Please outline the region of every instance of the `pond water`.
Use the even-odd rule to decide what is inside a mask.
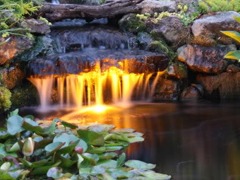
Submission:
[[[55,111],[57,112],[43,114],[41,113],[34,113],[41,119],[50,119],[54,117],[60,117],[64,120],[69,119],[73,122],[81,124],[90,123],[97,123],[112,124],[119,128],[132,128],[140,132],[144,133],[145,140],[144,142],[131,145],[127,153],[129,159],[137,159],[158,165],[155,170],[162,173],[171,175],[173,179],[188,180],[231,180],[240,179],[240,104],[209,104],[202,103],[198,104],[192,103],[146,103],[144,104],[139,104],[126,108],[119,108],[113,107],[102,113],[91,113],[88,111],[75,111],[70,113]],[[20,113],[26,113],[27,111],[23,109]],[[50,120],[44,120],[47,122]]]

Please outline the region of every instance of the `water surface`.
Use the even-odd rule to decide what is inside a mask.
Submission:
[[[118,128],[131,128],[144,133],[145,142],[132,145],[128,151],[128,159],[137,159],[156,164],[156,171],[171,175],[173,179],[190,180],[234,180],[240,179],[240,104],[210,104],[168,103],[150,103],[148,104],[140,104],[126,108],[113,108],[103,113],[91,113],[88,111],[74,112],[69,117],[65,116],[66,112],[58,112],[45,114],[39,113],[36,114],[39,118],[44,119],[57,117],[62,117],[63,120],[70,117],[73,122],[81,124],[90,123],[96,123],[113,124]]]

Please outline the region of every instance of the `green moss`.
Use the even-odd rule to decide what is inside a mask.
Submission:
[[[26,84],[13,89],[12,92],[12,96],[11,100],[12,102],[12,108],[10,109],[14,109],[19,108],[25,106],[29,106],[36,105],[37,103],[37,98],[38,100],[37,94],[38,94],[35,88],[31,84],[27,83],[24,83]]]
[[[169,60],[173,60],[176,56],[176,53],[167,45],[165,41],[161,40],[156,40],[154,41],[150,43],[152,44],[150,44],[148,49],[152,51],[159,52],[163,52],[171,59]]]
[[[145,18],[142,17],[142,16],[135,14],[130,14],[125,16],[119,21],[119,25],[120,27],[123,31],[135,33],[142,32],[146,31]]]
[[[4,86],[0,86],[0,112],[2,112],[8,110],[11,106],[12,104],[10,98],[11,100],[11,94],[10,90],[9,90],[5,87]]]

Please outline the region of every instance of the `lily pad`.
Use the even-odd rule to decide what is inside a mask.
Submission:
[[[22,117],[18,115],[13,115],[15,116],[10,116],[7,120],[7,130],[9,134],[14,135],[22,131],[23,131],[22,125],[23,123],[23,119]]]
[[[87,143],[91,145],[100,146],[104,144],[104,138],[102,134],[100,133],[95,132],[88,130],[80,130],[82,129],[78,130],[77,132],[81,139],[82,139],[87,142]]]
[[[134,169],[143,170],[150,170],[155,168],[157,166],[154,164],[148,163],[142,162],[144,161],[134,160],[128,160],[125,164],[126,166]]]

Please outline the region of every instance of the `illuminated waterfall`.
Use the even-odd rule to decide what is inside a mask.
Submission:
[[[140,74],[133,73],[129,73],[115,67],[110,67],[107,71],[102,72],[98,65],[94,70],[89,72],[77,74],[72,74],[59,76],[53,76],[39,77],[33,76],[28,79],[36,86],[40,97],[40,106],[42,110],[47,110],[51,104],[51,96],[54,92],[57,96],[58,101],[57,103],[60,108],[79,108],[83,106],[92,106],[96,105],[98,106],[102,105],[107,102],[108,103],[120,104],[123,106],[128,106],[134,100],[138,100],[149,99],[149,96],[153,96],[154,90],[159,78],[161,73],[150,74],[138,73]],[[151,83],[150,84],[150,79],[153,79]]]

